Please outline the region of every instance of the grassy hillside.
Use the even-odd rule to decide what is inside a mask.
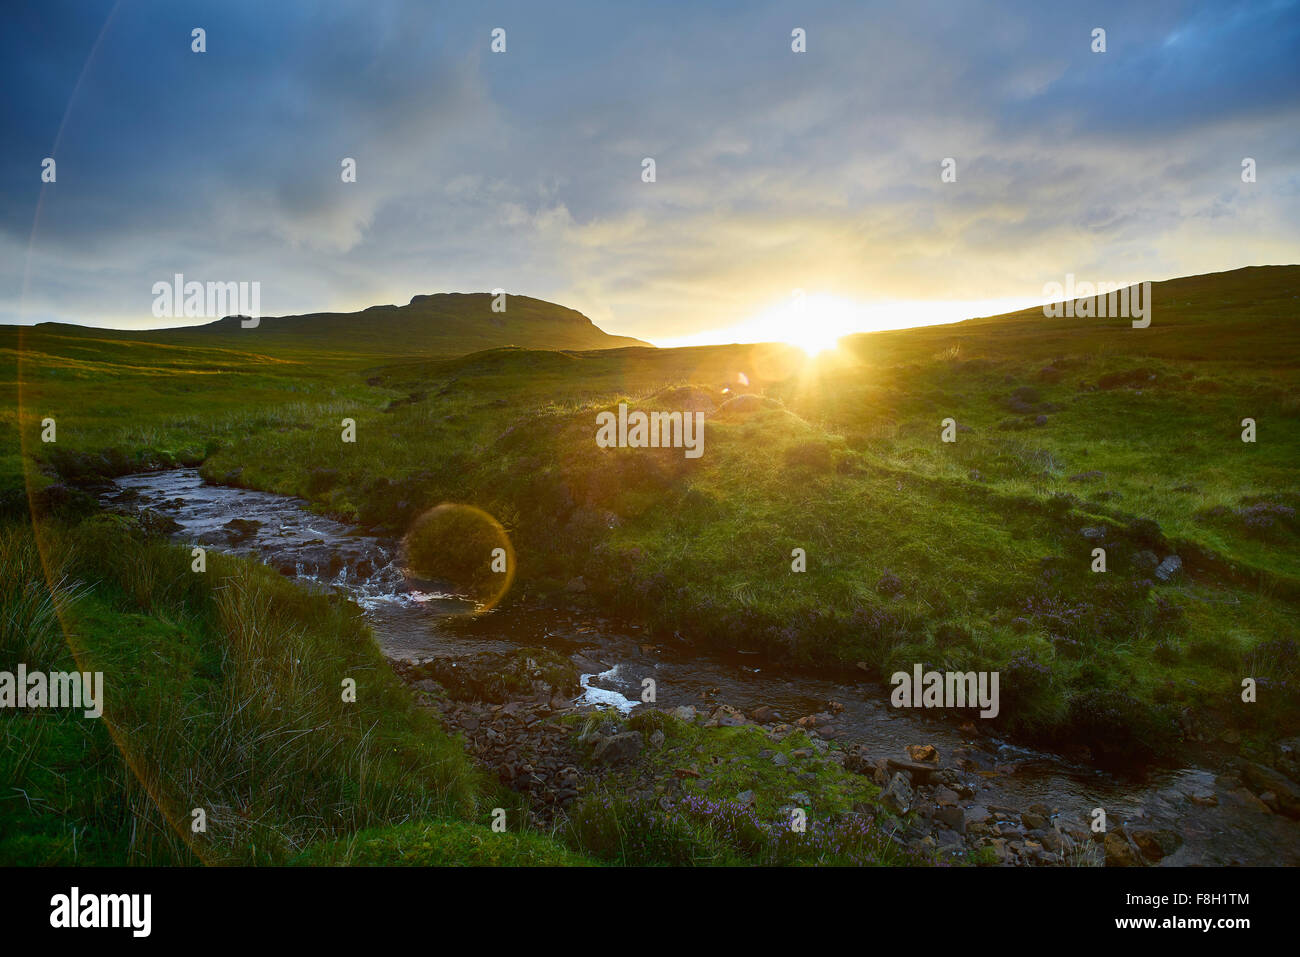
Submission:
[[[851,337],[839,352],[814,361],[780,346],[588,350],[498,349],[455,357],[384,358],[357,366],[289,348],[225,351],[206,344],[34,335],[24,362],[22,423],[43,503],[72,497],[67,481],[158,462],[199,461],[213,480],[304,495],[323,511],[400,532],[423,510],[446,500],[477,504],[506,526],[519,558],[516,594],[565,593],[581,577],[582,600],[633,614],[700,644],[762,650],[789,660],[856,663],[882,674],[910,665],[1001,670],[1004,726],[1019,733],[1129,756],[1232,729],[1258,741],[1295,728],[1300,588],[1297,457],[1300,267],[1264,267],[1154,284],[1152,326],[1134,330],[1127,320],[1047,319],[1033,311],[939,327]],[[596,415],[623,400],[645,409],[706,411],[705,453],[695,461],[672,449],[599,449],[594,440]],[[45,414],[59,420],[57,448],[34,441]],[[1244,676],[1260,679],[1260,703],[1243,706],[1237,691]],[[339,441],[344,416],[357,420],[357,443]],[[11,430],[4,457],[14,476],[20,455]],[[808,572],[791,572],[793,548],[807,550]],[[960,423],[954,444],[939,441],[946,417]],[[1240,422],[1257,421],[1258,442],[1242,443]],[[1090,571],[1096,547],[1107,550],[1107,572]],[[1154,570],[1174,554],[1182,568],[1165,577]]]
[[[607,334],[582,314],[563,306],[524,296],[506,296],[504,311],[494,312],[492,294],[448,294],[417,295],[406,305],[376,305],[355,313],[320,313],[282,317],[261,317],[256,327],[244,328],[240,318],[232,315],[215,322],[180,328],[131,332],[95,330],[52,323],[38,325],[35,332],[53,337],[94,340],[115,344],[155,344],[188,349],[234,350],[239,353],[310,354],[313,358],[349,362],[360,358],[411,355],[458,355],[501,346],[553,349],[598,349],[648,345],[637,339]]]
[[[0,722],[0,776],[9,791],[0,802],[0,864],[281,863],[314,843],[417,818],[442,818],[487,835],[487,810],[478,803],[491,793],[456,742],[416,708],[377,650],[355,607],[304,592],[261,564],[213,555],[205,575],[190,572],[188,550],[147,538],[131,523],[112,515],[42,529],[44,568],[30,527],[0,526],[0,663],[24,662],[30,671],[102,671],[105,676],[103,720],[88,721],[75,709],[9,711]],[[356,702],[346,703],[340,691],[344,677],[356,681]],[[205,829],[194,830],[195,808],[205,815]]]

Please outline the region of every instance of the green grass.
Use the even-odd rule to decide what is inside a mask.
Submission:
[[[662,746],[646,748],[645,764],[609,777],[571,808],[563,836],[572,845],[606,863],[660,866],[806,866],[926,864],[889,837],[902,823],[871,803],[879,790],[863,776],[845,771],[798,730],[778,740],[752,726],[706,729],[657,710],[634,715],[626,726],[649,738],[656,730],[665,734]],[[634,780],[648,770],[660,782],[681,776],[680,791],[647,798],[634,793]],[[771,758],[778,753],[786,756],[787,764],[778,766]],[[794,808],[805,815],[796,828]]]
[[[47,559],[54,588],[47,587],[30,527],[9,526],[0,531],[0,580],[5,581],[5,624],[0,660],[25,662],[30,670],[104,671],[106,704],[100,721],[66,709],[14,711],[1,719],[0,864],[208,863],[283,863],[311,844],[417,820],[473,821],[491,793],[459,745],[414,704],[382,658],[356,607],[335,598],[307,593],[262,565],[212,554],[205,574],[190,571],[188,550],[145,538],[121,520],[108,517],[46,530]],[[206,811],[206,833],[191,830],[195,807]],[[356,703],[343,701],[344,678],[356,681]]]
[[[60,327],[9,336],[0,497],[11,512],[26,510],[25,469],[40,513],[76,505],[75,483],[147,466],[200,461],[208,479],[304,496],[320,511],[399,534],[441,502],[472,504],[496,518],[510,535],[518,564],[512,595],[558,596],[579,575],[588,601],[707,646],[763,651],[782,660],[866,666],[880,676],[921,661],[926,667],[1000,670],[1004,729],[1051,743],[1087,744],[1102,754],[1128,757],[1177,747],[1184,713],[1208,728],[1245,731],[1248,749],[1283,733],[1300,718],[1296,673],[1300,630],[1300,536],[1297,487],[1300,266],[1258,268],[1154,284],[1151,328],[1133,330],[1126,320],[1045,319],[1040,310],[946,326],[849,337],[839,352],[811,362],[784,346],[725,346],[670,350],[501,348],[449,356],[473,344],[452,324],[444,347],[357,335],[356,324],[324,323],[309,337],[282,325],[257,340],[236,329],[160,334],[87,334]],[[598,449],[594,416],[622,401],[642,409],[708,407],[703,458],[688,461],[679,450]],[[1146,553],[1181,555],[1185,572],[1166,584],[1151,579]],[[1079,530],[1104,525],[1109,571],[1090,572],[1092,544]],[[764,394],[766,406],[750,414],[722,403],[744,391]],[[1261,680],[1258,705],[1239,702],[1242,677]],[[39,443],[40,419],[57,418],[58,444]],[[952,444],[939,441],[942,419],[968,426]],[[1244,417],[1258,422],[1258,443],[1239,441]],[[807,550],[808,572],[790,572],[792,548]],[[357,420],[357,443],[340,442],[342,418]]]

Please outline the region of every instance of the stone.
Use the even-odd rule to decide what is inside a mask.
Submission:
[[[939,846],[954,848],[961,846],[963,840],[962,833],[958,830],[939,830],[937,837]]]
[[[905,749],[912,761],[921,762],[937,762],[939,759],[938,751],[931,745],[908,745]]]
[[[965,832],[966,826],[965,813],[960,807],[952,806],[941,806],[934,814],[935,819],[945,826],[960,834]]]
[[[886,758],[888,768],[896,772],[905,771],[919,783],[924,783],[937,769],[937,765],[891,758]]]
[[[987,807],[976,805],[965,810],[965,817],[968,823],[981,824],[985,824],[990,820],[991,815]]]
[[[666,737],[662,730],[657,729],[650,735],[649,742],[652,747],[659,748],[665,743]]]
[[[1042,815],[1032,812],[1025,812],[1021,817],[1021,821],[1027,830],[1041,830],[1047,828],[1047,821]]]
[[[1154,573],[1157,579],[1163,582],[1169,581],[1182,569],[1182,562],[1178,555],[1170,555],[1161,561],[1156,568]]]
[[[641,732],[631,731],[617,734],[602,738],[597,742],[592,754],[593,761],[605,764],[613,764],[624,763],[633,759],[640,753],[644,743]]]
[[[1273,810],[1293,818],[1300,818],[1300,787],[1278,771],[1255,762],[1247,762],[1243,770],[1243,778],[1248,787],[1253,791]],[[1267,795],[1272,794],[1272,801]]]
[[[1157,863],[1166,856],[1176,850],[1181,845],[1181,838],[1172,831],[1160,829],[1142,829],[1132,831],[1131,836],[1143,858],[1150,863]]]
[[[696,709],[690,705],[684,705],[675,708],[671,711],[672,716],[682,721],[690,722],[694,721],[696,714]]]
[[[1142,861],[1121,830],[1111,830],[1106,833],[1104,839],[1105,862],[1107,866],[1118,866],[1122,867],[1141,866]]]
[[[941,806],[956,806],[959,799],[958,793],[946,787],[938,787],[933,796],[936,805]]]
[[[728,705],[719,705],[705,723],[705,727],[737,727],[747,724],[748,720],[736,709]]]
[[[747,807],[753,804],[755,800],[755,793],[751,790],[744,790],[736,795],[735,801],[743,807]]]
[[[771,759],[773,764],[778,767],[784,767],[790,764],[790,758],[783,752],[776,752]]]
[[[1041,842],[1047,852],[1060,854],[1068,850],[1074,845],[1070,838],[1055,830],[1042,831]]]
[[[885,807],[898,814],[906,813],[910,809],[914,796],[913,788],[905,775],[900,772],[895,773],[886,789],[881,793],[880,800]]]

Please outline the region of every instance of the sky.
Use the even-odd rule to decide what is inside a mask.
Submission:
[[[812,337],[989,315],[1043,301],[1047,282],[1150,280],[1300,259],[1300,11],[1297,2],[934,3],[806,2],[528,2],[9,0],[0,18],[0,321],[146,327],[204,321],[155,317],[155,282],[259,282],[261,315],[351,310],[434,292],[503,290],[564,303],[608,330],[665,345]],[[342,182],[343,159],[356,160],[356,182]],[[193,52],[192,29],[205,30],[206,52]],[[45,158],[55,160],[55,182],[41,182]],[[1244,158],[1255,160],[1255,182],[1242,182]],[[505,52],[491,50],[495,28],[505,30]],[[1105,29],[1105,52],[1093,52],[1095,28]],[[793,30],[804,30],[806,51],[793,51]],[[955,181],[942,181],[944,159],[954,160]],[[644,182],[644,159],[654,159],[654,182]]]

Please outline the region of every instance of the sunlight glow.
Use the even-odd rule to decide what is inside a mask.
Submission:
[[[728,343],[782,342],[797,346],[811,356],[834,349],[841,337],[852,334],[956,322],[970,318],[1003,314],[1041,303],[1041,297],[1021,297],[990,300],[866,302],[824,293],[801,294],[797,291],[734,325],[681,337],[656,339],[656,344],[662,347],[673,347]]]

